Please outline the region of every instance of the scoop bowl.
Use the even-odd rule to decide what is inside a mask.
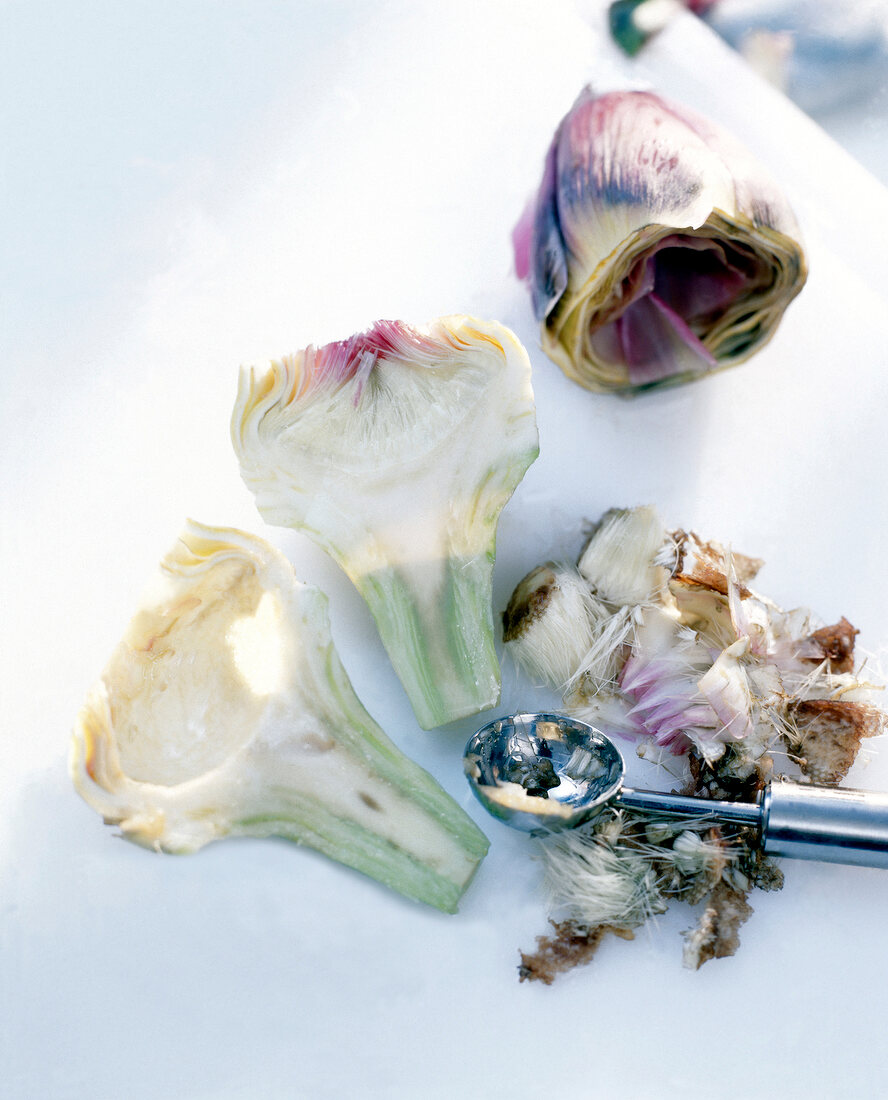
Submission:
[[[591,818],[620,790],[625,769],[623,759],[614,744],[591,725],[561,715],[543,712],[508,715],[490,722],[471,737],[464,752],[464,770],[471,789],[488,812],[510,826],[532,833],[572,828]]]

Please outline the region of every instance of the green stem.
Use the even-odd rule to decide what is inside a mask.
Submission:
[[[425,863],[390,840],[382,837],[353,821],[333,813],[321,802],[307,795],[296,795],[292,792],[279,792],[287,810],[280,813],[260,813],[242,818],[233,824],[232,834],[259,837],[277,836],[308,846],[337,861],[369,876],[407,897],[427,904],[447,913],[455,913],[462,895],[469,884],[486,849],[486,842],[479,832],[483,844],[475,843],[475,848],[482,847],[480,854],[467,853],[465,875],[450,877],[429,863]]]
[[[495,650],[491,603],[493,548],[489,552],[467,559],[451,558],[433,562],[408,563],[354,579],[375,619],[383,642],[422,728],[431,729],[495,706],[500,694],[500,670]]]

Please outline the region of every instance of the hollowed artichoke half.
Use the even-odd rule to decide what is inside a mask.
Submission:
[[[135,616],[79,716],[73,736],[71,766],[74,785],[87,802],[130,841],[167,852],[191,852],[225,835],[278,836],[304,843],[412,897],[451,913],[488,848],[484,835],[430,775],[406,757],[381,730],[358,700],[332,642],[325,595],[297,581],[286,559],[264,541],[241,532],[190,523],[161,565],[160,585]]]

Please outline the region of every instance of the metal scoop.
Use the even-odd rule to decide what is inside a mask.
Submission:
[[[551,713],[527,713],[501,717],[476,732],[465,747],[464,767],[471,788],[489,813],[512,827],[537,834],[572,827],[594,818],[604,806],[752,827],[757,830],[761,848],[769,855],[888,868],[888,794],[843,788],[828,788],[782,780],[766,786],[757,803],[741,803],[697,798],[656,791],[634,790],[622,785],[626,765],[614,743],[599,730],[581,721]]]

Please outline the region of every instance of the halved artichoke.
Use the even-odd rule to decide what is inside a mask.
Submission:
[[[439,784],[388,739],[359,701],[336,652],[330,632],[326,598],[318,589],[298,583],[284,556],[260,539],[231,529],[205,527],[191,522],[161,565],[160,588],[137,613],[78,718],[72,742],[71,771],[76,790],[110,824],[119,824],[126,839],[166,852],[193,852],[212,840],[231,835],[278,836],[298,841],[373,877],[406,895],[452,913],[487,849],[486,838]]]
[[[808,276],[797,223],[785,196],[769,174],[733,136],[690,109],[649,92],[623,91],[599,95],[586,87],[561,122],[548,151],[540,188],[514,233],[516,272],[528,281],[544,352],[572,379],[589,390],[629,395],[652,388],[689,381],[746,361],[768,341]]]
[[[455,315],[418,329],[399,322],[379,322],[368,331],[318,349],[310,347],[260,370],[243,370],[232,420],[232,439],[244,479],[266,521],[303,530],[340,564],[365,599],[421,725],[429,729],[493,706],[499,698],[500,672],[494,647],[491,596],[496,527],[502,509],[539,451],[528,355],[511,332],[499,324]]]

